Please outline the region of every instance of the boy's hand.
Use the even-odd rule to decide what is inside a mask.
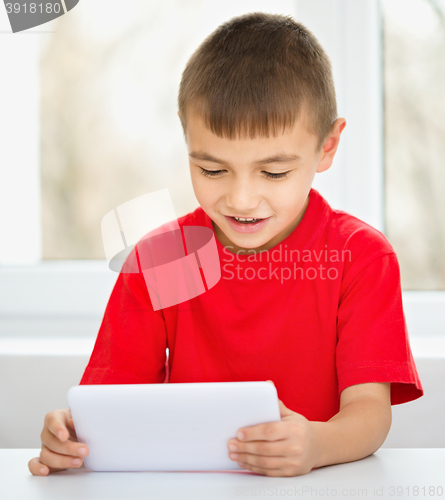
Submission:
[[[317,461],[319,452],[310,421],[303,416],[289,409],[279,399],[281,421],[265,423],[239,429],[237,435],[239,439],[232,439],[228,441],[229,458],[237,462],[239,466],[259,474],[270,476],[294,476],[307,474],[314,468]],[[236,446],[236,451],[231,451],[231,446]],[[240,431],[244,436],[240,436]]]
[[[30,460],[28,464],[30,472],[34,475],[46,475],[52,472],[63,470],[73,467],[78,468],[82,466],[83,462],[82,458],[88,455],[88,449],[85,444],[77,442],[77,436],[75,431],[70,409],[62,409],[50,412],[45,417],[44,424],[44,428],[41,434],[42,448],[40,457],[36,457]]]

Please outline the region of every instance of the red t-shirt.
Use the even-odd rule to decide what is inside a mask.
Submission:
[[[391,404],[400,404],[422,397],[423,390],[412,355],[403,309],[399,265],[394,249],[382,233],[348,213],[331,208],[324,198],[313,187],[309,194],[309,202],[301,222],[288,237],[271,249],[260,254],[234,254],[224,247],[215,236],[221,267],[221,278],[212,288],[188,301],[154,311],[142,273],[120,273],[109,300],[93,351],[80,384],[116,384],[209,382],[273,380],[279,396],[287,407],[311,420],[326,421],[339,412],[340,394],[348,386],[370,382],[391,382]],[[204,226],[213,230],[212,222],[202,207],[178,219],[179,226]],[[166,347],[170,352],[166,365]]]

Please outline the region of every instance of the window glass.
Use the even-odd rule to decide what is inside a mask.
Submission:
[[[445,290],[445,80],[445,2],[441,0],[382,0],[383,23],[385,166],[386,235],[397,253],[401,268],[402,289],[407,290]]]
[[[204,0],[182,1],[164,1],[128,0],[124,2],[94,1],[81,3],[67,15],[54,20],[54,33],[42,40],[40,65],[41,89],[41,120],[42,259],[105,259],[101,236],[101,218],[117,206],[136,197],[168,187],[177,218],[198,207],[190,179],[186,147],[177,112],[177,93],[182,71],[188,59],[201,42],[220,24],[233,16],[257,10],[294,15],[294,0],[212,2]]]

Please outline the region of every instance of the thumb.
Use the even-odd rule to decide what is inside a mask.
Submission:
[[[294,412],[285,406],[283,402],[280,399],[279,402],[279,406],[281,419],[282,418],[292,415],[296,412]]]
[[[281,400],[277,400],[279,401],[279,405],[280,413],[281,418],[294,414],[295,412],[287,408]],[[265,381],[268,382],[274,385],[274,381],[270,380]]]

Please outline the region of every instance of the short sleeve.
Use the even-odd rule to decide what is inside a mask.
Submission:
[[[163,383],[166,378],[166,358],[167,338],[165,322],[161,310],[154,311],[142,272],[125,273],[120,272],[108,302],[92,353],[79,385],[115,384]],[[136,250],[133,250],[127,259],[126,264],[131,259],[135,259]]]
[[[339,396],[346,387],[357,384],[373,382],[391,382],[391,404],[395,405],[411,401],[421,397],[424,393],[411,351],[403,307],[399,264],[395,253],[389,253],[375,258],[355,275],[341,295],[338,309],[336,362]]]

